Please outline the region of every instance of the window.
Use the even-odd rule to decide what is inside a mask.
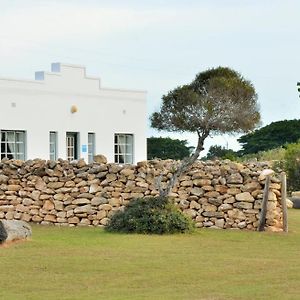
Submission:
[[[58,156],[57,158],[57,132],[50,132],[49,135],[49,142],[50,150],[49,148],[50,154],[50,160],[57,160]]]
[[[94,159],[95,151],[95,133],[88,133],[88,163],[92,163]]]
[[[115,150],[115,163],[126,164],[132,164],[133,162],[133,135],[131,134],[115,134],[114,146]]]
[[[67,160],[71,161],[74,160],[78,159],[78,153],[79,155],[78,146],[78,133],[72,132],[67,132],[66,137],[66,146]]]
[[[25,131],[0,130],[1,140],[1,159],[5,158],[25,160]]]

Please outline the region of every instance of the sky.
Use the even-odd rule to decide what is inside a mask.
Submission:
[[[257,92],[263,126],[279,120],[300,118],[300,100],[296,84],[300,79],[300,0],[294,0],[150,0],[109,0],[0,0],[0,77],[8,77],[26,79],[34,79],[34,71],[49,71],[51,62],[60,62],[85,65],[89,76],[101,77],[101,83],[105,87],[147,90],[147,100],[148,116],[160,108],[162,95],[180,85],[191,83],[197,73],[219,66],[230,67],[252,82]],[[209,137],[205,144],[206,152],[211,145],[219,145],[238,150],[237,136],[226,136]],[[152,130],[148,121],[148,136],[168,136],[181,139],[187,139],[191,146],[195,146],[197,139],[195,134],[173,134]]]

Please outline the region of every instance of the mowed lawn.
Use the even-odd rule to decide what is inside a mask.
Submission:
[[[194,234],[182,235],[154,236],[111,234],[96,228],[66,228],[33,226],[33,236],[30,242],[12,244],[9,248],[0,248],[0,299],[154,299],[300,299],[300,210],[289,210],[289,233],[263,233],[229,230],[197,230]]]

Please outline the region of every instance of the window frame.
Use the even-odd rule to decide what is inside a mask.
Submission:
[[[94,160],[94,158],[96,150],[96,134],[93,132],[88,132],[88,163],[92,163]],[[91,141],[90,139],[91,137]]]
[[[115,163],[122,164],[133,164],[134,162],[134,136],[133,134],[125,133],[115,133],[114,138],[114,159]]]
[[[54,131],[50,131],[49,134],[49,159],[52,160],[56,161],[58,158],[58,132]],[[54,148],[54,152],[51,151],[51,145],[54,145],[53,150]],[[54,141],[51,140],[51,136],[54,136]],[[53,157],[50,156],[54,155],[53,156]]]
[[[66,132],[66,158],[68,161],[77,160],[78,160],[80,156],[79,141],[79,132]],[[71,141],[71,138],[74,139],[74,143],[73,145],[69,145],[69,141]],[[73,148],[73,156],[68,155]]]
[[[7,158],[12,159],[16,159],[25,161],[26,159],[26,147],[27,143],[26,136],[26,131],[24,130],[12,130],[0,129],[0,159]],[[8,137],[9,134],[13,134],[13,138],[10,140]],[[12,151],[10,148],[11,146],[13,149]],[[22,136],[19,139],[18,136]],[[3,133],[4,135],[4,141],[3,138]]]

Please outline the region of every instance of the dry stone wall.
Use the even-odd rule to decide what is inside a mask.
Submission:
[[[115,164],[102,164],[96,163],[87,165],[83,160],[71,162],[60,160],[56,161],[34,160],[23,161],[3,159],[0,163],[0,219],[14,219],[41,224],[52,224],[64,226],[105,226],[116,211],[123,209],[128,202],[137,197],[152,196],[159,195],[155,184],[157,176],[161,175],[161,181],[164,186],[172,174],[176,162],[155,160],[131,165],[122,166]],[[194,220],[197,227],[229,228],[257,230],[263,194],[265,178],[261,172],[270,166],[266,164],[241,164],[228,161],[205,162],[197,161],[179,181],[173,190],[171,196],[180,209]],[[280,180],[274,175],[271,179],[266,226],[267,230],[280,230],[282,226],[282,212],[280,202]]]

